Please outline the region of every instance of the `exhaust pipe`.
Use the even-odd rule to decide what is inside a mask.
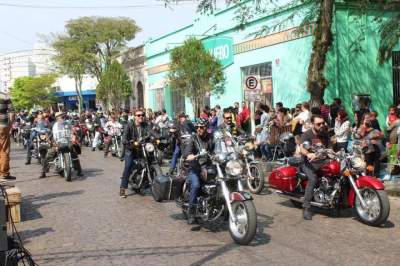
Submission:
[[[280,196],[287,199],[296,201],[302,203],[304,202],[304,197],[298,198],[300,197],[289,195],[288,194],[278,190],[275,190],[276,193]],[[310,205],[321,208],[325,207],[325,205],[324,204],[312,201],[311,200]]]

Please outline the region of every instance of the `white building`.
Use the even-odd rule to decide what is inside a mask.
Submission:
[[[57,72],[56,71],[56,67],[52,59],[56,53],[54,49],[43,43],[36,43],[32,50],[13,52],[0,55],[0,91],[8,92],[16,78],[27,76],[33,76]],[[56,95],[59,97],[59,103],[67,108],[74,108],[77,103],[75,84],[74,80],[66,76],[59,77],[54,85],[57,91]],[[97,79],[87,76],[83,79],[82,92],[84,100],[84,106],[87,108],[96,108],[95,97],[95,91],[97,84]]]

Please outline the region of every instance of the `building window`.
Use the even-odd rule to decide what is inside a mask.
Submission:
[[[246,77],[251,75],[258,76],[259,76],[260,80],[261,93],[259,99],[258,103],[263,103],[272,106],[273,102],[272,76],[272,63],[270,62],[266,62],[266,63],[244,67],[242,69],[242,78],[243,76],[242,84],[246,83],[245,82]]]

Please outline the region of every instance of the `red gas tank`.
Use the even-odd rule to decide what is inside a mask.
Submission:
[[[340,162],[336,160],[332,160],[322,166],[320,171],[322,176],[329,177],[339,176],[340,174]]]

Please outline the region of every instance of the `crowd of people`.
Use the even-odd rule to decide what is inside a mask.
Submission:
[[[28,122],[36,127],[47,128],[55,134],[57,130],[65,124],[94,122],[107,133],[111,135],[115,132],[121,132],[123,149],[120,159],[126,161],[122,173],[119,196],[124,199],[127,194],[128,183],[131,172],[137,160],[137,154],[129,143],[154,133],[155,126],[160,131],[172,127],[176,129],[171,137],[175,139],[172,156],[169,167],[169,174],[174,174],[178,159],[182,157],[190,162],[190,170],[187,178],[191,179],[191,204],[196,204],[195,196],[199,189],[199,166],[195,158],[200,146],[210,151],[216,147],[212,137],[216,131],[227,132],[235,136],[243,135],[252,136],[256,147],[256,154],[264,161],[272,161],[283,155],[276,153],[276,148],[279,143],[281,135],[285,133],[290,134],[295,140],[296,148],[291,156],[298,156],[303,158],[303,171],[307,174],[309,181],[305,195],[304,212],[304,219],[312,219],[309,211],[312,193],[317,181],[316,172],[321,164],[315,161],[315,154],[305,147],[305,143],[320,144],[326,147],[331,147],[336,151],[342,150],[346,151],[358,143],[362,146],[365,160],[372,175],[379,176],[381,162],[390,160],[390,150],[398,145],[400,130],[400,121],[397,105],[389,108],[384,132],[377,119],[377,113],[366,108],[354,111],[354,120],[350,118],[340,99],[335,99],[331,105],[322,104],[317,107],[313,107],[307,102],[298,105],[294,108],[287,108],[279,101],[273,108],[265,104],[258,104],[253,115],[246,102],[236,103],[232,106],[222,109],[218,104],[213,108],[205,107],[197,118],[191,119],[184,113],[180,113],[175,117],[169,117],[165,109],[154,113],[151,109],[139,108],[131,110],[112,111],[105,113],[100,111],[68,112],[53,112],[44,110],[29,113],[25,111],[18,113],[15,122],[22,124]],[[75,136],[71,148],[74,166],[78,176],[84,175],[78,157],[81,152],[82,136]],[[42,179],[48,170],[48,162],[54,158],[54,151],[49,151],[40,176]],[[30,165],[32,154],[30,147],[35,136],[32,130],[28,143],[26,164]],[[92,152],[97,149],[101,131],[97,131],[91,145]],[[188,145],[182,145],[184,136],[189,136],[192,144]],[[104,156],[108,157],[110,145],[105,142]],[[255,127],[252,132],[252,115],[255,121]]]

